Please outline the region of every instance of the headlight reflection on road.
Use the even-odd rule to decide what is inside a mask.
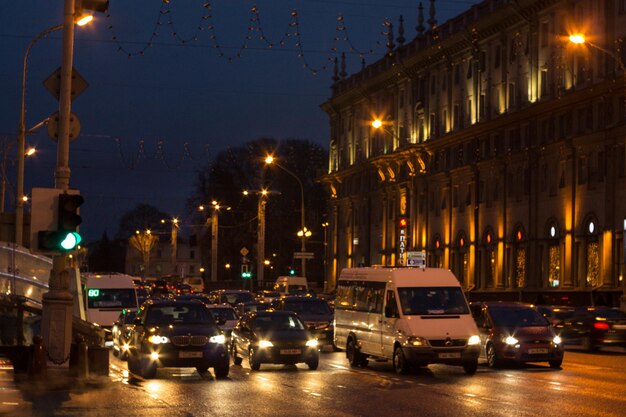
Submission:
[[[158,398],[158,394],[162,391],[162,384],[158,381],[150,381],[145,385],[149,395],[153,398],[156,399]]]

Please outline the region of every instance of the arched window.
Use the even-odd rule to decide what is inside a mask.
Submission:
[[[600,248],[598,238],[599,227],[595,216],[589,215],[584,223],[584,228],[583,232],[585,237],[585,256],[586,262],[585,285],[589,287],[597,287],[600,283]]]
[[[556,220],[552,219],[548,222],[546,231],[548,242],[548,272],[547,283],[549,288],[558,288],[561,284],[561,265],[562,259],[560,243],[560,229]]]

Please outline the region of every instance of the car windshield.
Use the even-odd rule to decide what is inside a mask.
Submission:
[[[460,287],[403,287],[398,289],[398,293],[403,314],[406,315],[435,315],[458,314],[469,314],[468,306]]]
[[[304,330],[304,326],[300,319],[291,315],[284,315],[261,316],[257,316],[254,320],[254,329],[262,332],[269,330]]]
[[[225,293],[221,295],[221,302],[227,303],[233,305],[244,302],[254,301],[254,295],[251,293],[247,293]]]
[[[496,326],[515,327],[547,326],[549,324],[544,316],[533,308],[523,307],[504,308],[492,307],[489,309],[491,318]]]
[[[155,305],[147,312],[146,325],[159,325],[179,323],[212,323],[214,321],[210,312],[202,303],[190,303],[189,304],[179,305]]]
[[[216,320],[220,320],[229,321],[235,320],[239,319],[234,309],[230,308],[225,308],[222,307],[218,308],[210,308],[211,313]]]
[[[250,304],[245,304],[244,303],[243,308],[245,312],[252,311],[263,311],[267,310],[272,306],[268,303],[252,303]]]
[[[331,315],[332,311],[326,302],[322,300],[304,300],[300,301],[286,301],[284,304],[284,309],[286,310],[295,312],[299,314],[318,315]]]

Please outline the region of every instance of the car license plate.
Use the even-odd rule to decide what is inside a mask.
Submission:
[[[203,356],[203,352],[201,351],[179,351],[179,358],[202,358]]]
[[[546,354],[548,353],[548,349],[546,348],[532,348],[528,349],[528,351],[529,354]]]
[[[439,353],[438,356],[441,359],[453,359],[460,358],[461,356],[460,352],[454,352],[450,353]]]
[[[280,354],[287,355],[292,355],[301,354],[301,350],[299,349],[281,349],[280,352]]]

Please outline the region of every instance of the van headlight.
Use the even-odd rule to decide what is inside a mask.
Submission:
[[[213,336],[212,335],[209,339],[210,344],[211,343],[224,344],[226,343],[226,339],[225,335],[221,334]]]
[[[509,336],[505,338],[504,341],[507,345],[515,345],[519,343],[519,340],[514,337],[510,336]]]
[[[477,335],[473,335],[468,339],[468,343],[467,341],[468,346],[473,346],[480,345],[481,341],[479,336]]]
[[[272,345],[274,344],[270,341],[268,340],[260,340],[259,343],[259,348],[266,348],[274,346]]]
[[[416,336],[412,336],[407,338],[407,345],[412,346],[429,346],[429,345],[428,341],[424,338]]]
[[[161,344],[170,343],[170,339],[168,337],[156,335],[151,335],[148,339],[149,342],[153,344]]]
[[[306,345],[308,347],[316,347],[318,346],[318,342],[317,339],[309,339],[311,340],[307,340]]]
[[[556,335],[553,339],[553,343],[557,345],[562,343],[562,338],[561,340],[560,336]]]

